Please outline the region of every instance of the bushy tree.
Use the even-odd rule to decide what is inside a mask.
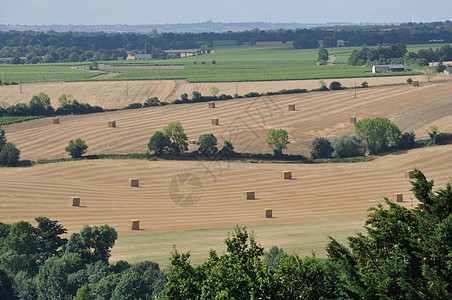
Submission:
[[[86,284],[77,290],[76,296],[72,299],[75,300],[95,300],[95,296],[90,293],[90,290],[87,284]]]
[[[148,144],[148,148],[151,154],[159,155],[163,154],[166,150],[168,150],[171,143],[170,138],[167,136],[163,134],[163,132],[158,131],[153,134]]]
[[[329,89],[332,90],[341,90],[344,88],[341,85],[341,83],[337,81],[332,81],[329,86]]]
[[[30,101],[29,102],[29,108],[32,114],[37,115],[43,115],[50,114],[54,112],[54,110],[51,105],[49,96],[42,92],[37,95],[34,95]]]
[[[367,81],[363,81],[361,84],[361,87],[364,88],[368,88],[369,86]]]
[[[368,149],[371,154],[379,153],[388,150],[392,146],[397,146],[400,140],[401,133],[398,127],[392,122],[386,118],[378,117],[373,119],[367,118],[361,120],[355,123],[355,131],[358,138],[366,142]]]
[[[79,138],[75,139],[77,140],[72,140],[68,143],[70,144],[64,150],[70,154],[72,158],[81,158],[82,156],[86,151],[88,147],[88,146],[85,141]]]
[[[334,150],[331,145],[331,143],[325,138],[321,137],[319,138],[315,138],[312,143],[312,149],[310,153],[312,159],[326,158],[330,158],[331,157]]]
[[[223,146],[220,152],[227,155],[234,155],[235,153],[233,145],[231,141],[229,140],[225,140],[223,144]]]
[[[3,166],[13,167],[17,165],[19,161],[20,157],[20,150],[16,148],[15,144],[10,143],[6,143],[2,148],[0,152],[0,165]]]
[[[332,144],[334,151],[333,156],[337,157],[342,158],[348,157],[363,156],[365,152],[365,145],[355,136],[348,136],[344,135],[339,138],[335,139]]]
[[[168,125],[163,128],[163,134],[170,139],[170,148],[172,152],[176,154],[183,153],[188,150],[188,144],[187,140],[188,140],[187,136],[180,122],[178,121],[173,121],[175,122],[170,122]]]
[[[282,151],[283,149],[287,149],[287,145],[291,142],[289,142],[289,137],[287,131],[283,129],[268,129],[266,135],[266,142],[269,147],[269,148],[273,150],[275,155],[282,155]]]
[[[452,295],[452,286],[449,281],[452,276],[452,262],[449,257],[452,252],[452,239],[450,238],[452,230],[452,183],[448,183],[446,188],[433,192],[433,181],[428,181],[422,172],[415,170],[414,175],[416,180],[412,182],[412,191],[420,203],[416,208],[411,210],[385,199],[386,207],[381,204],[371,209],[365,227],[367,234],[359,234],[355,237],[349,237],[349,249],[332,238],[327,248],[327,252],[339,268],[341,279],[346,289],[346,293],[349,298],[360,299],[450,299]]]
[[[416,147],[415,134],[414,132],[405,132],[401,134],[399,143],[398,144],[399,149],[411,149]]]
[[[322,48],[318,50],[318,57],[317,61],[318,61],[320,65],[325,65],[329,58],[329,54],[327,50],[328,49]]]
[[[216,146],[217,146],[217,138],[212,134],[204,134],[200,136],[198,141],[199,147],[198,151],[203,154],[210,155],[215,154],[218,150]]]
[[[114,300],[119,300],[140,299],[145,299],[146,295],[148,291],[146,284],[144,280],[139,273],[135,272],[129,272],[131,273],[126,273],[122,275],[113,292],[111,299]]]

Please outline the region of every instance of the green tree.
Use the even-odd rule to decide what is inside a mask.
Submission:
[[[310,153],[312,159],[326,158],[330,158],[334,150],[331,145],[331,143],[325,138],[321,137],[319,138],[315,138],[312,143],[312,149]]]
[[[287,145],[291,142],[289,142],[289,137],[287,131],[283,129],[268,129],[266,135],[266,142],[269,147],[269,148],[273,150],[275,155],[282,155],[282,151],[283,149],[287,149]]]
[[[368,88],[369,86],[367,81],[363,81],[361,84],[361,87],[364,88]]]
[[[428,130],[427,131],[428,134],[430,138],[430,144],[433,145],[436,143],[436,139],[439,133],[438,127],[435,125],[430,125]]]
[[[378,117],[373,119],[367,118],[361,120],[355,124],[355,131],[358,138],[366,142],[368,149],[371,154],[379,153],[388,150],[392,146],[397,146],[400,140],[401,132],[397,126],[387,118]]]
[[[423,173],[415,169],[414,176],[416,180],[412,182],[412,192],[419,201],[419,205],[411,210],[385,199],[386,207],[381,204],[371,209],[365,224],[367,235],[359,234],[355,237],[349,237],[349,248],[342,245],[332,238],[326,251],[339,268],[341,278],[349,298],[362,299],[450,299],[452,295],[452,287],[450,283],[452,276],[452,262],[449,257],[452,252],[452,241],[450,237],[452,230],[452,183],[448,183],[446,188],[433,192],[433,181],[427,181]]]
[[[210,92],[212,96],[216,96],[219,92],[219,88],[215,86],[213,86],[210,88]]]
[[[163,134],[163,132],[158,131],[153,134],[148,144],[148,148],[151,154],[160,155],[162,155],[169,147],[171,143],[171,142],[169,137]]]
[[[17,165],[19,161],[20,157],[20,150],[16,148],[15,144],[10,143],[6,143],[2,148],[0,152],[0,165],[3,166],[13,167]]]
[[[116,230],[108,225],[95,226],[91,227],[85,224],[79,233],[73,233],[67,243],[63,247],[63,253],[78,253],[86,263],[93,263],[99,261],[107,262],[111,254],[111,250],[118,236]]]
[[[141,299],[145,299],[148,290],[145,282],[139,273],[135,272],[129,272],[131,273],[126,273],[122,275],[112,294],[112,300],[130,300],[134,299],[138,300]]]
[[[334,151],[333,156],[343,158],[348,157],[363,156],[365,153],[365,145],[355,136],[348,136],[344,135],[339,138],[334,140],[332,144]]]
[[[233,145],[231,141],[229,140],[225,140],[223,144],[223,146],[221,150],[219,151],[223,154],[231,156],[231,155],[235,155],[235,153]]]
[[[64,150],[70,154],[72,158],[81,158],[82,156],[86,151],[88,147],[88,146],[85,141],[79,138],[75,139],[77,140],[72,140],[68,143],[70,144]]]
[[[199,147],[198,151],[203,154],[210,155],[214,154],[218,151],[217,146],[217,138],[212,134],[204,134],[200,136],[198,141]]]
[[[90,295],[90,290],[87,284],[86,284],[77,290],[76,296],[73,297],[73,300],[95,300],[95,296],[91,294]]]
[[[330,84],[329,89],[332,90],[341,90],[344,88],[341,85],[341,83],[337,81],[332,81]]]
[[[429,83],[430,82],[432,77],[436,76],[437,71],[436,70],[435,68],[429,66],[425,66],[423,69],[424,75],[427,79]]]
[[[7,139],[5,133],[5,132],[2,128],[0,131],[0,152],[6,144],[7,143]]]
[[[51,105],[49,96],[46,94],[42,92],[41,91],[38,95],[34,95],[30,101],[29,102],[29,107],[31,111],[32,114],[37,115],[44,115],[49,114],[54,112],[54,110]]]
[[[188,143],[187,141],[188,139],[180,122],[176,121],[172,122],[171,121],[168,125],[163,128],[163,134],[170,139],[170,148],[172,152],[176,154],[183,153],[188,150]]]
[[[318,57],[317,61],[318,61],[320,65],[325,65],[329,58],[329,54],[327,50],[328,49],[322,48],[318,50]]]
[[[59,249],[67,242],[67,238],[61,238],[60,235],[65,234],[67,231],[62,225],[58,224],[58,221],[53,221],[46,217],[38,217],[34,219],[37,221],[38,225],[35,229],[35,235],[38,242],[37,249],[41,257],[40,261],[44,261],[50,257],[59,255]]]

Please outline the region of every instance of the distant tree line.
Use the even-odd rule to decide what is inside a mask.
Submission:
[[[406,62],[422,66],[426,66],[433,61],[442,63],[444,61],[448,61],[452,60],[452,47],[448,44],[442,46],[434,50],[432,48],[426,49],[420,49],[417,53],[413,52],[408,52],[405,44],[398,43],[396,44],[392,44],[388,46],[382,46],[375,48],[364,47],[359,50],[354,50],[349,59],[348,63],[355,66],[359,65],[378,64],[402,64]]]
[[[165,49],[198,49],[202,52],[209,52],[213,45],[213,41],[222,40],[235,40],[238,44],[249,43],[253,46],[256,42],[273,41],[280,41],[284,43],[292,40],[295,48],[305,48],[334,47],[338,45],[338,41],[342,41],[341,45],[348,46],[367,46],[384,45],[396,43],[413,44],[426,44],[430,42],[441,43],[452,43],[452,21],[427,23],[409,23],[398,25],[353,26],[319,27],[310,29],[278,30],[261,30],[257,29],[238,32],[229,31],[222,33],[211,32],[205,33],[158,33],[154,31],[148,34],[129,33],[77,32],[68,32],[60,33],[52,31],[47,32],[17,31],[0,32],[0,58],[10,58],[10,63],[64,62],[99,61],[115,60],[119,57],[126,58],[128,52],[153,54],[157,58],[166,59]]]

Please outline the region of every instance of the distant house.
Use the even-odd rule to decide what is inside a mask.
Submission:
[[[452,74],[452,68],[450,67],[449,67],[445,69],[444,72],[445,74],[450,75]]]
[[[372,68],[372,73],[379,73],[396,72],[401,72],[405,71],[405,69],[404,65],[400,64],[395,64],[393,65],[374,65]]]

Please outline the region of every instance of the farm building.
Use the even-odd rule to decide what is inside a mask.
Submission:
[[[450,66],[448,69],[447,67],[444,71],[445,74],[450,75],[452,74],[452,69]]]
[[[395,64],[393,65],[374,65],[372,68],[372,73],[379,73],[396,72],[401,72],[405,71],[405,69],[404,65],[400,64]]]
[[[129,54],[128,53],[128,58],[127,56],[126,60],[148,60],[152,59],[152,55],[150,54],[135,54],[134,56]]]

